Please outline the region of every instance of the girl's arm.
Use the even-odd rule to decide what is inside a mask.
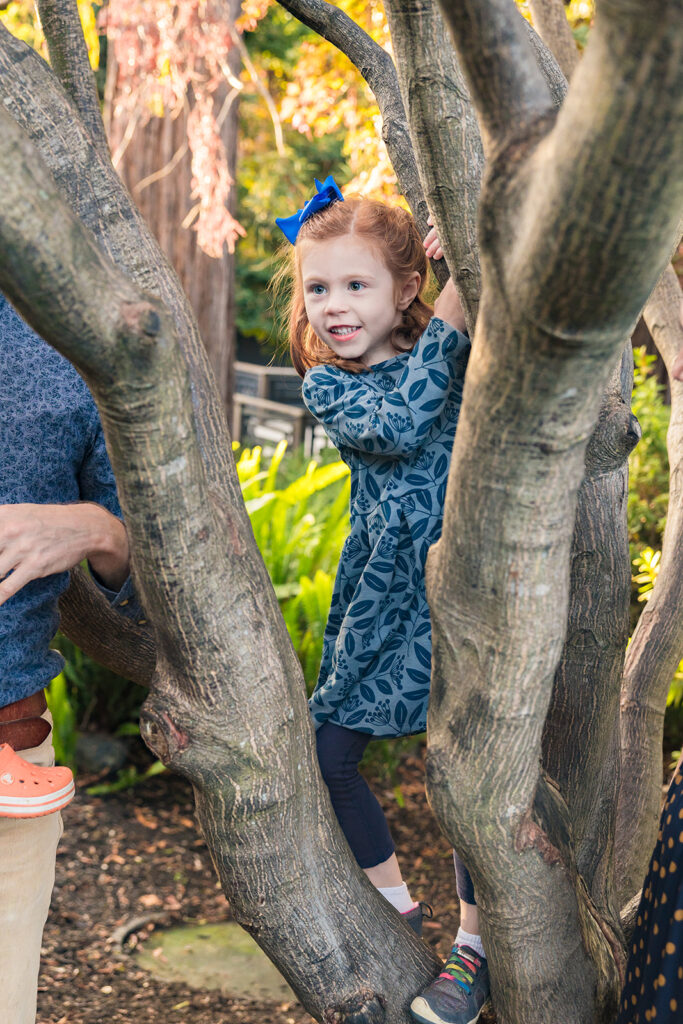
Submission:
[[[434,304],[434,314],[460,332],[464,332],[466,327],[464,314],[460,300],[456,289],[451,278],[449,278],[436,300]]]
[[[465,330],[465,318],[458,294],[450,277],[434,304],[434,314],[461,332]],[[430,258],[438,260],[443,258],[443,251],[435,228],[431,227],[423,242],[426,254]],[[428,223],[433,223],[429,218]]]
[[[306,373],[303,388],[304,402],[312,413],[323,425],[334,445],[371,453],[398,457],[420,448],[454,388],[454,382],[459,382],[461,388],[470,347],[468,339],[439,318],[432,318],[408,358],[406,367],[395,389],[383,393],[370,383],[371,374],[351,374],[332,365],[316,366]]]

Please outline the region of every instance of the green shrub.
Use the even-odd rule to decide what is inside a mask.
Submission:
[[[256,540],[274,586],[292,642],[300,660],[309,692],[315,683],[322,654],[322,639],[330,605],[336,571],[343,543],[348,533],[350,484],[348,467],[338,460],[323,466],[311,459],[301,474],[287,484],[287,467],[283,463],[287,445],[281,441],[266,468],[262,468],[262,452],[260,448],[243,450],[237,462],[238,476]],[[282,486],[278,486],[279,477],[284,477]]]
[[[633,564],[636,571],[632,578],[638,593],[638,601],[642,603],[647,602],[652,592],[660,568],[661,552],[646,547],[640,554],[635,556]],[[683,661],[681,661],[670,687],[667,698],[667,706],[683,710]]]
[[[309,461],[303,473],[289,484],[278,486],[278,478],[287,446],[284,441],[278,445],[267,466],[262,467],[262,451],[259,447],[243,450],[237,462],[238,477],[256,541],[274,586],[280,588],[280,596],[285,599],[300,593],[299,581],[305,576],[311,577],[319,570],[328,573],[335,572],[342,546],[348,531],[348,515],[350,484],[348,467],[340,460],[321,466],[314,460]],[[290,584],[290,590],[281,589]]]
[[[652,374],[652,366],[656,357],[646,354],[645,347],[634,349],[634,386],[632,398],[632,409],[642,427],[642,438],[634,450],[629,461],[628,525],[632,560],[645,548],[661,549],[668,503],[669,485],[669,468],[666,438],[671,411],[664,401],[664,389]]]

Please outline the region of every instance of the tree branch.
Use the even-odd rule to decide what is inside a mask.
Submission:
[[[532,47],[536,61],[547,83],[554,106],[558,108],[562,105],[568,89],[568,82],[552,51],[541,38],[532,26],[517,12],[518,16],[524,27]]]
[[[669,265],[644,309],[645,320],[670,374],[671,396],[671,416],[667,439],[670,470],[670,492],[661,563],[655,586],[641,614],[627,653],[621,701],[622,776],[617,836],[617,874],[621,899],[628,899],[642,882],[658,827],[661,793],[661,750],[666,696],[675,671],[683,655],[683,420],[683,383],[672,378],[671,371],[676,356],[683,346],[683,331],[679,316],[681,291],[674,269]]]
[[[514,136],[523,133],[525,128],[550,114],[553,108],[551,95],[531,49],[527,34],[519,18],[514,16],[510,0],[440,0],[445,19],[451,31],[479,118],[486,157]]]
[[[115,611],[82,569],[78,566],[70,573],[70,585],[66,595],[60,599],[60,630],[83,651],[104,667],[141,685],[149,687],[154,671],[156,660],[156,646],[150,631]]]
[[[580,55],[568,21],[563,0],[529,0],[529,7],[532,17],[534,26],[545,44],[552,51],[558,64],[566,78],[570,78],[580,59]]]
[[[660,0],[655,11],[619,4],[603,3],[587,51],[572,79],[572,86],[552,130],[529,160],[529,183],[524,214],[530,229],[515,240],[512,259],[508,263],[510,287],[525,290],[525,314],[572,345],[589,332],[603,340],[608,333],[624,337],[631,331],[648,296],[667,263],[675,240],[681,232],[683,136],[674,128],[683,116],[683,62],[680,44],[671,44],[683,36],[681,5]],[[655,113],[662,125],[672,125],[653,141],[651,127],[656,102],[661,105]],[[565,288],[567,279],[576,282],[577,294],[590,294],[592,300],[577,307],[573,290]],[[659,239],[656,264],[644,261],[650,238]],[[642,89],[643,69],[657,69],[649,88]],[[617,208],[613,194],[615,168],[619,168],[620,200]],[[602,101],[592,118],[584,114],[599,93]],[[635,132],[620,131],[625,118],[639,124]],[[576,207],[575,217],[566,218],[566,207]],[[538,254],[532,265],[526,256],[530,249]],[[614,217],[605,219],[604,209],[614,208]],[[670,189],[671,195],[665,204],[659,198]],[[603,258],[608,249],[616,260]],[[642,282],[640,289],[633,288],[634,280]]]
[[[437,227],[451,275],[460,295],[470,336],[474,336],[481,286],[481,279],[476,232],[477,210],[484,159],[478,125],[465,83],[453,51],[446,41],[446,30],[438,7],[429,0],[390,0],[386,7],[405,108],[407,112],[413,146],[428,205]]]
[[[109,151],[101,113],[95,80],[90,64],[76,0],[37,0],[37,6],[43,31],[47,42],[51,66],[55,73],[74,103],[88,132],[91,143],[103,158],[109,158]]]

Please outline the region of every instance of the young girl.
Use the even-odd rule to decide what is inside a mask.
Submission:
[[[431,628],[423,574],[429,548],[440,536],[449,464],[470,347],[456,291],[450,280],[436,301],[434,317],[421,297],[427,274],[427,255],[442,256],[434,230],[422,242],[412,218],[405,210],[365,199],[345,199],[330,176],[305,207],[290,218],[276,220],[293,247],[290,340],[292,362],[303,378],[304,403],[321,423],[351,470],[351,529],[342,552],[326,629],[319,680],[310,702],[321,770],[336,814],[356,860],[372,882],[420,935],[423,915],[403,881],[385,816],[357,767],[372,737],[407,736],[425,730],[431,666]],[[410,1007],[416,1020],[431,1024],[473,1024],[488,996],[488,976],[471,881],[463,864],[456,859],[462,925],[443,973]]]

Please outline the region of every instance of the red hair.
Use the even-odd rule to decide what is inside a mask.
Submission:
[[[416,271],[420,276],[419,292],[403,313],[401,324],[394,329],[389,340],[397,353],[409,351],[424,331],[433,311],[420,296],[427,279],[427,260],[421,238],[411,215],[402,208],[363,198],[351,198],[333,204],[316,213],[302,225],[286,266],[277,275],[277,280],[290,279],[292,289],[288,307],[290,353],[293,366],[302,377],[311,366],[330,363],[355,373],[364,371],[366,367],[358,360],[348,360],[338,355],[313,332],[306,313],[301,273],[299,241],[325,241],[348,234],[358,236],[374,248],[390,273],[398,290]]]

